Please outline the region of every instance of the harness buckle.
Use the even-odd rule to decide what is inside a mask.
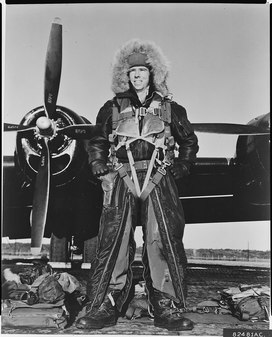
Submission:
[[[159,167],[157,171],[163,175],[166,175],[166,171],[162,165],[161,167]]]
[[[171,164],[168,160],[164,160],[161,165],[161,166],[158,167],[157,171],[163,175],[166,175],[166,171],[165,169],[166,167],[171,165]]]
[[[166,166],[170,166],[171,164],[168,160],[164,160],[166,161],[163,161],[163,166],[165,167]]]
[[[143,107],[139,107],[141,108],[138,108],[139,111],[138,115],[141,116],[145,116],[147,112],[147,109]]]
[[[124,166],[122,163],[116,163],[114,169],[114,170],[118,171],[120,169]]]

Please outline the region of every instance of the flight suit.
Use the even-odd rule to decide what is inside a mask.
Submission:
[[[186,267],[187,261],[182,240],[185,226],[183,209],[179,199],[177,187],[171,172],[171,168],[176,160],[184,175],[189,173],[190,164],[195,160],[198,149],[197,138],[187,118],[186,109],[174,102],[166,99],[158,92],[152,91],[143,105],[132,91],[118,94],[114,99],[107,102],[101,109],[97,117],[97,122],[102,128],[101,134],[90,141],[87,148],[91,167],[98,162],[108,163],[111,172],[101,178],[104,191],[104,202],[98,237],[97,255],[90,272],[87,289],[89,300],[87,312],[94,312],[99,308],[110,289],[119,295],[114,299],[119,312],[127,298],[133,279],[131,265],[134,259],[135,251],[134,230],[137,225],[142,225],[144,243],[143,250],[144,278],[146,282],[149,299],[151,303],[155,290],[162,293],[183,308],[186,304]],[[174,146],[178,144],[177,157],[174,161]]]

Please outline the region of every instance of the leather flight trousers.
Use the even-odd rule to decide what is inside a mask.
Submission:
[[[132,272],[131,265],[133,261],[135,252],[134,230],[136,225],[142,224],[143,230],[144,243],[143,252],[144,276],[148,290],[153,289],[165,294],[168,298],[181,305],[185,305],[186,289],[185,273],[187,260],[182,242],[184,223],[183,211],[175,189],[173,180],[169,175],[161,180],[160,185],[155,188],[144,202],[136,199],[129,191],[122,178],[116,177],[115,183],[102,213],[98,241],[97,257],[92,265],[87,286],[87,294],[90,300],[90,312],[86,313],[90,317],[97,311],[105,300],[105,295],[109,289],[120,292],[116,302],[116,308],[120,311],[127,298],[132,282]],[[144,172],[138,181],[143,182],[145,175]]]

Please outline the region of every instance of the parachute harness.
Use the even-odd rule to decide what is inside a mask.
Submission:
[[[112,134],[109,135],[109,141],[111,145],[110,150],[110,160],[114,168],[125,182],[135,197],[145,200],[166,173],[166,168],[171,165],[174,157],[174,139],[171,135],[170,125],[171,121],[171,108],[170,101],[164,100],[163,103],[153,100],[149,108],[139,107],[141,108],[135,108],[130,105],[127,99],[121,99],[119,105],[121,106],[121,113],[116,105],[113,105],[112,118]],[[154,149],[150,160],[138,161],[135,162],[129,145],[140,139],[154,145]],[[119,163],[116,154],[117,150],[123,145],[126,149],[129,163]],[[142,188],[140,186],[136,171],[137,167],[147,169],[146,176]],[[138,124],[140,119],[146,116],[151,117],[148,126],[140,134]],[[159,160],[159,150],[162,149],[164,154],[163,160]],[[152,178],[150,177],[155,166],[157,169]],[[116,145],[116,137],[118,137],[118,144]],[[131,171],[131,178],[128,174],[128,171]],[[122,110],[123,105],[128,106]]]

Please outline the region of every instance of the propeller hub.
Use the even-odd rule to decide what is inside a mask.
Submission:
[[[36,126],[38,127],[40,135],[47,137],[49,137],[53,136],[54,132],[54,128],[51,120],[48,118],[44,116],[40,117],[39,117],[36,122]]]

